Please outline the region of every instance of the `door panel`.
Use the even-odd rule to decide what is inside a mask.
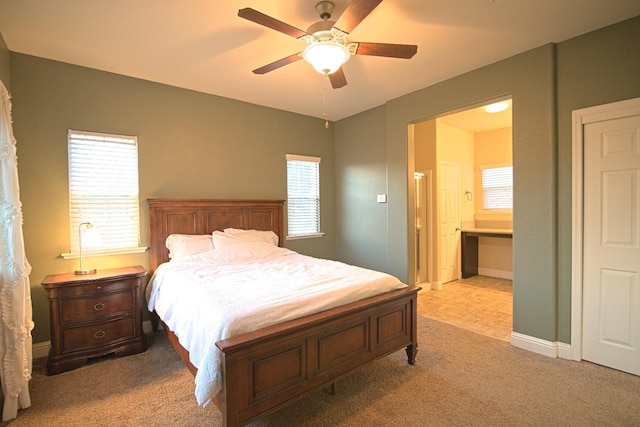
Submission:
[[[460,169],[460,165],[456,163],[444,162],[440,162],[438,176],[439,198],[438,202],[439,210],[440,245],[438,253],[440,278],[440,282],[444,283],[458,279],[458,265],[460,237],[460,220],[459,205],[460,193],[459,189]]]
[[[640,375],[640,116],[636,116],[587,124],[584,129],[584,212],[583,311],[583,358],[613,368]]]

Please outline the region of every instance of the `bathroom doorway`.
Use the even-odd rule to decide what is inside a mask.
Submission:
[[[410,186],[413,197],[409,208],[410,224],[415,224],[410,254],[415,266],[415,282],[423,288],[418,308],[421,314],[464,327],[488,335],[508,340],[512,323],[512,238],[494,237],[512,227],[512,207],[492,209],[483,204],[491,191],[484,171],[488,169],[512,168],[512,107],[511,98],[497,100],[465,110],[411,124],[409,130]],[[478,274],[463,280],[461,269],[462,262],[461,235],[463,230],[494,229],[499,232],[478,238]],[[444,177],[440,166],[453,164],[460,165],[457,194],[455,200],[443,185]],[[459,222],[454,225],[443,220],[445,213],[450,216],[452,209],[458,210]],[[499,112],[489,113],[486,107],[501,101],[506,108]],[[446,268],[448,264],[444,264],[452,255],[457,262],[454,272]],[[425,202],[426,194],[430,194],[429,206]],[[452,229],[445,233],[443,224]],[[512,192],[512,183],[507,184]]]

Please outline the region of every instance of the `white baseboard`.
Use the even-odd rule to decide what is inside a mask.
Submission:
[[[143,321],[143,329],[144,333],[152,333],[152,325],[150,320],[145,320],[147,321]],[[162,327],[160,324],[159,326],[160,330]]]
[[[492,269],[478,267],[478,274],[484,276],[513,280],[513,272],[511,271],[507,271]]]
[[[32,346],[32,355],[33,359],[44,358],[42,357],[47,357],[49,352],[50,347],[51,345],[49,340],[45,342],[33,343]]]
[[[559,342],[557,343],[558,349],[558,357],[562,359],[571,360],[572,360],[571,353],[571,345],[565,343]]]
[[[433,289],[432,288],[432,284],[429,282],[421,282],[423,283],[418,283],[415,285],[421,287],[421,290],[417,293],[419,293]]]
[[[558,342],[553,342],[534,337],[529,336],[515,332],[512,332],[510,341],[513,346],[546,356],[554,358],[571,359],[571,349],[569,344]]]
[[[48,356],[51,345],[51,341],[44,341],[46,342],[32,343],[32,355],[33,359],[43,358]],[[151,320],[143,321],[143,329],[144,333],[151,333],[152,329]]]

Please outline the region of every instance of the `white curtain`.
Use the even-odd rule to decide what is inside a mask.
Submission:
[[[31,269],[25,255],[24,241],[22,227],[22,214],[19,189],[15,140],[13,136],[11,113],[11,103],[9,93],[4,85],[0,80],[0,303],[0,380],[4,397],[3,422],[17,417],[17,410],[27,408],[31,405],[28,385],[32,370],[32,342],[31,333],[33,326],[29,276]]]

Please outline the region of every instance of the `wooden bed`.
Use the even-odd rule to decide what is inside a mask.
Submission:
[[[418,347],[416,328],[418,286],[410,287],[365,299],[333,309],[224,340],[216,343],[223,355],[223,387],[214,401],[222,413],[224,426],[239,426],[277,410],[315,390],[334,385],[336,381],[369,362],[405,348],[409,364],[414,364]],[[171,234],[208,234],[228,227],[274,231],[279,237],[279,246],[284,245],[283,200],[149,199],[150,217],[150,266],[153,273],[160,263],[169,261],[164,239]],[[187,351],[181,347],[175,335],[165,327],[170,340],[183,361],[194,375],[197,369],[190,363]],[[151,314],[155,330],[158,318]]]

